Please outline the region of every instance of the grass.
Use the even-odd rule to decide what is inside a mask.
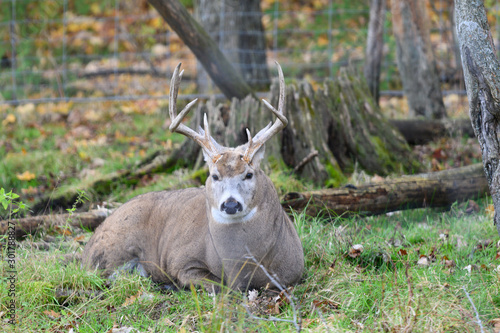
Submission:
[[[495,242],[484,242],[498,237],[485,208],[488,202],[481,202],[479,213],[465,214],[465,205],[456,205],[446,212],[426,209],[401,212],[388,216],[321,219],[295,215],[295,223],[304,247],[306,268],[302,282],[293,288],[296,307],[291,306],[283,295],[276,300],[277,293],[262,290],[256,299],[249,301],[246,294],[225,291],[215,296],[196,288],[179,292],[164,291],[147,279],[132,275],[121,276],[114,283],[103,279],[97,273],[83,270],[77,262],[64,260],[65,255],[80,252],[91,233],[75,233],[70,236],[61,236],[54,230],[17,243],[16,257],[17,273],[16,291],[17,321],[15,328],[5,321],[6,307],[0,309],[2,330],[25,332],[67,332],[71,328],[79,332],[105,332],[118,327],[133,327],[140,332],[200,331],[205,332],[284,332],[297,330],[292,322],[295,315],[303,330],[308,332],[343,331],[417,332],[442,331],[464,332],[479,331],[475,312],[467,296],[473,301],[484,327],[491,330],[487,322],[500,317],[500,274],[495,269],[500,263]],[[3,279],[0,286],[0,304],[7,305],[7,282]],[[48,251],[36,250],[42,239],[50,240]],[[422,255],[431,258],[429,265],[417,264]],[[361,253],[352,253],[353,244],[361,244],[364,249]],[[7,276],[7,265],[2,262],[2,276]],[[267,321],[271,316],[285,321]],[[445,264],[445,260],[453,260],[455,266]]]

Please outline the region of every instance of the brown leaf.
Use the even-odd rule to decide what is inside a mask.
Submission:
[[[402,256],[406,256],[408,254],[406,250],[405,249],[401,249],[398,251],[398,255]]]
[[[497,318],[493,319],[488,322],[489,324],[489,325],[493,326],[493,331],[496,333],[500,333],[500,318]]]
[[[359,257],[364,250],[363,246],[361,244],[357,244],[352,246],[348,254],[348,256],[352,258],[356,258]]]
[[[62,235],[65,236],[69,236],[73,233],[67,228],[59,226],[55,226],[54,228],[57,233]]]
[[[42,312],[49,317],[49,318],[54,320],[60,318],[61,316],[61,315],[53,310],[46,310]]]
[[[490,218],[493,218],[494,216],[494,206],[495,205],[491,204],[486,207],[485,208],[486,215]]]
[[[333,272],[334,272],[334,269],[337,261],[337,257],[329,267],[329,270]]]
[[[81,235],[76,237],[75,236],[74,241],[79,242],[80,242],[84,241],[85,237],[85,235]]]
[[[480,209],[478,204],[474,201],[473,200],[469,200],[465,211],[466,214],[470,214],[479,212]]]
[[[124,303],[123,302],[122,307],[124,307],[128,306],[132,304],[141,296],[142,292],[143,291],[139,291],[136,295],[133,295],[127,298],[126,299]]]
[[[313,307],[321,311],[322,312],[326,312],[330,310],[332,310],[339,309],[340,305],[341,304],[328,300],[313,300]]]
[[[454,260],[445,260],[443,261],[445,268],[452,268],[456,266],[456,262],[455,264]]]
[[[490,246],[494,243],[493,240],[489,239],[485,240],[483,240],[479,241],[476,247],[476,250],[482,250]]]

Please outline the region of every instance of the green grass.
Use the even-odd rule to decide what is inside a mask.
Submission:
[[[148,279],[133,275],[120,276],[114,283],[103,279],[97,273],[83,270],[77,262],[63,260],[64,254],[80,252],[91,233],[75,234],[64,237],[52,230],[18,243],[16,261],[18,278],[16,286],[17,318],[16,330],[20,332],[67,331],[72,327],[79,332],[105,332],[114,327],[133,327],[142,332],[154,331],[159,332],[193,331],[210,332],[292,332],[296,330],[293,320],[294,314],[305,332],[344,331],[439,332],[464,332],[479,331],[472,306],[464,290],[469,294],[479,314],[483,325],[489,329],[488,322],[500,316],[500,274],[494,270],[498,265],[496,241],[482,249],[476,248],[481,241],[498,239],[496,231],[485,211],[486,202],[481,202],[479,214],[466,215],[464,205],[455,205],[449,212],[424,209],[401,212],[388,216],[319,219],[296,215],[295,222],[304,247],[306,268],[303,279],[292,291],[296,306],[272,299],[277,295],[269,291],[262,291],[255,301],[249,303],[244,294],[226,291],[214,296],[198,288],[179,292],[162,291]],[[35,244],[52,235],[49,251],[36,250]],[[2,280],[0,287],[0,303],[4,305],[8,302],[6,281]],[[421,255],[430,256],[432,252],[436,259],[427,266],[416,264]],[[349,256],[353,244],[361,244],[365,250],[358,256]],[[445,267],[444,259],[455,261],[456,267]],[[2,321],[1,330],[14,330],[12,326]],[[3,277],[8,273],[4,261],[1,268]],[[264,321],[272,316],[285,321]],[[473,270],[464,269],[471,264]],[[245,303],[253,315],[248,314]]]

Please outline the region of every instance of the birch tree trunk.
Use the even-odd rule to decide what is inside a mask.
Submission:
[[[500,234],[500,149],[500,144],[498,136],[500,131],[500,63],[496,57],[494,44],[489,27],[483,1],[479,0],[455,0],[457,32],[459,41],[466,87],[468,96],[470,116],[474,130],[482,151],[483,165],[495,208],[494,222]]]
[[[377,105],[379,102],[381,61],[382,61],[383,49],[384,42],[383,41],[383,31],[386,14],[386,0],[371,0],[367,44],[364,69],[364,75],[368,84],[371,93]]]
[[[407,97],[411,116],[423,116],[427,118],[438,119],[446,117],[446,113],[441,92],[439,77],[437,71],[429,35],[429,27],[425,4],[425,1],[419,0],[392,0],[392,7],[393,31],[396,39],[397,51],[397,58],[398,66],[403,84],[403,89]]]

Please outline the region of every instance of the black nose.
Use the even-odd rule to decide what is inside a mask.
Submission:
[[[242,205],[237,201],[234,198],[230,197],[229,199],[222,203],[220,210],[229,214],[234,214],[239,211],[242,211]]]

